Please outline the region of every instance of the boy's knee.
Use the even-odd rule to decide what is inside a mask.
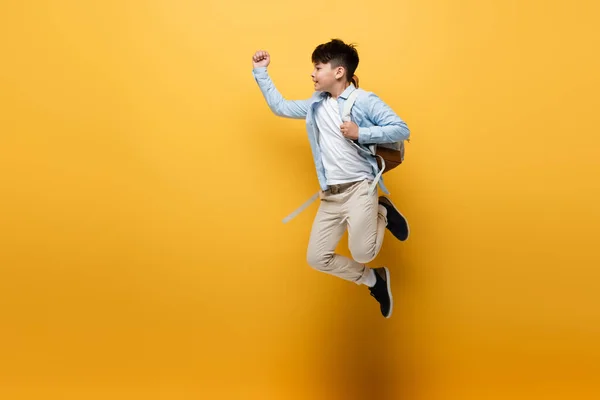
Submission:
[[[307,254],[307,262],[309,266],[317,270],[322,271],[328,271],[331,262],[332,255],[328,254],[319,254],[315,252],[310,252],[310,250]]]
[[[364,264],[371,262],[377,255],[375,246],[371,246],[369,247],[365,247],[357,249],[350,249],[352,256],[355,261],[359,263]]]

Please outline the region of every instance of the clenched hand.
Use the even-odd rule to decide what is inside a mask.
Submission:
[[[266,51],[258,50],[253,56],[253,67],[256,68],[263,67],[267,67],[270,63],[270,56],[268,52]]]
[[[344,122],[340,127],[341,132],[344,137],[351,140],[357,140],[359,136],[359,129],[357,125],[353,122]]]

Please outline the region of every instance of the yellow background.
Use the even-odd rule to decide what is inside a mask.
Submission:
[[[251,1],[1,1],[0,7],[0,397],[4,399],[440,399],[600,399],[599,211],[598,113],[599,73],[598,2],[437,0],[313,2]],[[411,221],[412,238],[401,244],[388,235],[376,264],[391,267],[396,306],[391,320],[383,319],[366,289],[311,270],[304,260],[315,204],[286,226],[280,220],[315,192],[317,185],[303,122],[275,117],[267,107],[251,75],[251,55],[260,48],[272,52],[270,73],[281,92],[289,98],[307,98],[312,91],[310,55],[315,46],[335,37],[357,44],[361,60],[357,73],[362,87],[378,94],[406,120],[413,134],[404,165],[385,177],[393,199]]]

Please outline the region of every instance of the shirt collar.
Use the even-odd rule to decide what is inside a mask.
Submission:
[[[339,97],[345,100],[346,100],[353,91],[357,89],[356,88],[352,82],[342,93]],[[321,92],[321,97],[324,98],[331,96],[329,94],[325,92]]]
[[[343,98],[345,101],[351,93],[356,89],[353,83],[351,83],[342,93],[339,97]]]

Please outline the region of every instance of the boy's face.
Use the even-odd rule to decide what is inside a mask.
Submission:
[[[344,68],[341,66],[332,68],[331,63],[323,63],[319,62],[314,64],[314,68],[311,76],[313,80],[314,84],[314,88],[316,91],[329,92],[331,88],[333,88],[336,82],[344,76]]]

